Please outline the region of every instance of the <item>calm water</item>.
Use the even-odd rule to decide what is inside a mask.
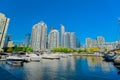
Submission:
[[[22,67],[15,67],[5,64],[5,62],[0,62],[0,80],[120,80],[120,76],[119,71],[116,67],[115,69],[114,65],[110,62],[106,62],[100,57],[71,57],[67,58],[63,58],[59,60],[43,60],[40,62],[36,62],[24,63],[24,66]]]

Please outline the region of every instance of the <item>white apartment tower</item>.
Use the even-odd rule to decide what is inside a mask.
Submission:
[[[106,47],[104,46],[105,42],[105,38],[101,36],[98,36],[97,38],[97,42],[99,46],[98,47],[102,48]]]
[[[0,13],[0,48],[3,48],[4,43],[6,34],[8,28],[9,20],[11,20],[4,15],[5,14]]]
[[[70,48],[70,32],[65,32],[63,36],[64,36],[64,41],[63,44],[64,42],[64,47]]]
[[[76,39],[75,32],[65,32],[63,36],[64,36],[64,47],[75,49],[76,49]]]
[[[51,31],[48,36],[48,49],[51,50],[57,47],[59,47],[59,31],[54,29],[54,30]]]
[[[75,32],[71,32],[70,35],[70,48],[75,49],[76,49],[76,37]]]
[[[31,43],[31,47],[32,47],[34,51],[45,51],[46,50],[46,46],[47,32],[47,26],[44,22],[40,22],[40,23],[34,25],[32,29]]]
[[[60,25],[61,29],[61,46],[64,47],[64,37],[65,29],[63,25]]]
[[[86,38],[86,48],[91,48],[92,46],[92,42],[94,41],[90,38]]]

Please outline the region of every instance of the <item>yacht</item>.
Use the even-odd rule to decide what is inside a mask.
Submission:
[[[116,58],[114,60],[114,65],[119,65],[120,67],[120,55],[116,55]]]
[[[40,56],[36,54],[32,53],[28,55],[27,55],[25,59],[25,60],[32,61],[40,61],[41,60],[41,56]]]
[[[67,54],[63,53],[59,55],[63,58],[68,58],[70,56]]]
[[[47,53],[42,55],[42,59],[60,59],[60,55],[58,54],[49,53],[48,55]]]
[[[116,53],[114,52],[109,52],[107,53],[103,56],[106,62],[107,61],[114,61],[114,60],[116,57]]]
[[[6,63],[14,66],[22,66],[25,59],[17,56],[9,56],[8,58],[7,56]]]

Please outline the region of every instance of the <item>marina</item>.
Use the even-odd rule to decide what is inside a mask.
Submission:
[[[55,59],[51,60],[47,59],[41,59],[40,62],[33,62],[23,63],[23,66],[12,66],[8,64],[5,63],[5,61],[0,62],[0,65],[1,69],[5,70],[9,72],[9,74],[7,72],[5,75],[9,75],[10,74],[13,75],[13,79],[16,78],[15,80],[102,80],[119,80],[120,78],[119,72],[119,68],[115,67],[113,63],[114,62],[106,62],[103,57],[91,56],[70,56],[66,58],[61,58],[57,60]],[[1,79],[5,77],[0,77],[0,80],[3,80]],[[3,74],[1,73],[0,73],[1,76]],[[8,79],[3,79],[6,80]],[[12,80],[12,77],[11,79]]]
[[[24,0],[19,0],[15,1],[7,0],[0,0],[0,80],[120,80],[120,0],[92,0],[94,1],[88,0],[28,0],[30,1]]]

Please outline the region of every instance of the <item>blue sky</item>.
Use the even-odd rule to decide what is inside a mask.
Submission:
[[[10,18],[10,21],[8,30],[8,34],[12,34],[12,39],[16,42],[18,42],[24,40],[25,34],[30,33],[31,33],[32,27],[35,24],[41,21],[44,21],[47,25],[49,30],[51,26],[55,26],[58,29],[60,29],[60,24],[63,24],[65,27],[66,31],[76,32],[76,36],[80,39],[82,44],[86,43],[85,42],[85,38],[88,37],[90,37],[94,39],[96,39],[97,36],[104,36],[108,42],[115,41],[117,40],[118,34],[118,19],[120,16],[120,0],[0,0],[0,12],[5,14],[6,16]]]

